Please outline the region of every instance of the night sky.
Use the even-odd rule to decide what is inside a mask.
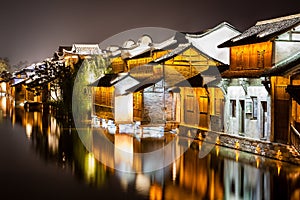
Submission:
[[[201,31],[215,26],[225,21],[235,26],[238,30],[243,31],[256,23],[256,21],[300,13],[300,0],[294,0],[279,1],[269,0],[174,0],[129,0],[123,1],[101,0],[87,0],[83,1],[75,0],[28,0],[24,1],[10,0],[1,0],[0,22],[1,26],[0,51],[0,57],[9,57],[11,66],[21,61],[36,62],[52,56],[54,51],[61,45],[71,45],[74,43],[100,43],[111,36],[126,30],[142,27],[159,27],[188,32]]]

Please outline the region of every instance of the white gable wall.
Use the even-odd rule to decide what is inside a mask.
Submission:
[[[197,48],[211,57],[224,63],[225,64],[229,64],[230,52],[229,48],[218,48],[217,46],[222,43],[234,37],[241,33],[226,25],[221,25],[223,26],[218,27],[214,30],[208,33],[203,34],[200,36],[195,36],[187,34],[186,38]]]

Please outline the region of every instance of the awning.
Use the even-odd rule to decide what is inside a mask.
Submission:
[[[112,87],[110,86],[114,85],[113,80],[117,78],[118,76],[118,74],[107,74],[103,75],[95,81],[87,86],[98,87]]]
[[[286,89],[286,90],[295,101],[299,104],[300,104],[300,85],[288,85]]]

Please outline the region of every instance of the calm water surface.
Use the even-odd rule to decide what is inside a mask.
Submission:
[[[300,199],[300,167],[286,163],[261,157],[231,149],[215,146],[208,155],[203,158],[198,158],[204,143],[181,138],[183,145],[190,144],[188,150],[177,160],[163,169],[148,173],[124,173],[105,166],[98,161],[91,152],[87,151],[80,139],[75,129],[66,124],[66,120],[59,120],[49,114],[44,114],[40,112],[27,112],[21,107],[12,107],[8,98],[0,97],[0,165],[1,199],[40,199],[176,199],[180,200],[185,199]],[[166,141],[161,139],[153,140],[138,140],[126,135],[110,135],[116,141],[122,141],[123,147],[137,149],[150,152],[150,148],[163,146]],[[103,151],[100,155],[116,165],[120,164],[130,168],[138,168],[143,165],[143,161],[138,162]]]

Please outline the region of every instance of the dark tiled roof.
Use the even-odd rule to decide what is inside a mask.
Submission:
[[[71,51],[72,50],[72,46],[59,46],[58,51],[58,52],[63,53],[63,50]]]
[[[292,55],[294,56],[289,57],[286,59],[282,61],[277,64],[271,69],[262,74],[262,76],[279,76],[287,74],[295,70],[300,70],[300,52],[297,52],[299,53]]]
[[[164,56],[160,57],[153,61],[151,62],[156,63],[160,63],[170,59],[176,56],[181,53],[193,45],[189,44],[191,43],[187,43],[183,44],[179,44],[178,47],[173,50],[169,53],[165,54]]]
[[[300,14],[296,15],[294,15],[273,19],[264,21],[260,21],[239,35],[223,43],[218,46],[220,48],[224,47],[228,47],[242,45],[256,43],[268,41],[279,35],[296,26],[300,24]]]

